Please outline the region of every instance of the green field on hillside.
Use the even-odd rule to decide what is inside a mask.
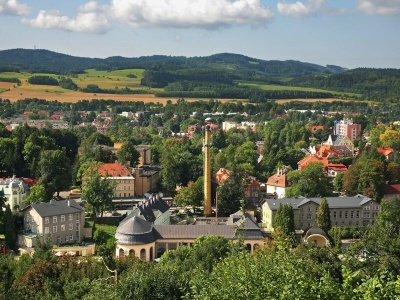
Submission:
[[[331,93],[334,95],[341,96],[345,95],[357,97],[361,96],[360,94],[339,92],[330,90],[326,90],[314,88],[301,87],[291,86],[277,85],[258,83],[242,82],[238,82],[239,86],[244,86],[255,87],[263,90],[274,91],[298,91],[319,92],[325,92]]]
[[[103,89],[121,89],[127,87],[131,89],[139,89],[144,87],[140,84],[142,76],[144,69],[129,69],[110,71],[100,71],[92,69],[87,69],[84,74],[79,74],[77,78],[70,78],[80,87],[85,87],[89,84],[94,84],[98,86]],[[130,74],[134,75],[138,78],[132,78],[126,77]]]

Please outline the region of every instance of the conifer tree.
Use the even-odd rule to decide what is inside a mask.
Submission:
[[[323,198],[319,206],[316,217],[316,225],[322,229],[326,232],[328,232],[331,228],[331,222],[329,205],[326,199],[327,198]]]
[[[16,237],[14,223],[13,217],[11,209],[9,205],[7,205],[6,208],[4,219],[4,228],[5,240],[6,244],[9,248],[14,249],[16,241]]]
[[[294,233],[295,232],[294,215],[293,209],[291,205],[289,204],[282,204],[281,202],[278,208],[273,224],[274,229],[279,229],[282,233],[286,235],[290,235]]]

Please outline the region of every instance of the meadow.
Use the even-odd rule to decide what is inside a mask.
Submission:
[[[77,84],[79,88],[83,88],[90,84],[96,85],[103,89],[107,89],[111,90],[128,88],[132,90],[144,90],[149,94],[110,94],[102,93],[95,94],[69,90],[59,86],[33,85],[28,82],[29,77],[42,75],[59,79],[60,75],[55,74],[33,73],[23,72],[19,73],[15,72],[4,72],[0,73],[0,78],[17,78],[21,81],[20,85],[8,82],[0,82],[0,98],[12,101],[28,98],[44,99],[48,101],[73,102],[84,100],[100,99],[122,101],[138,101],[158,103],[165,105],[169,99],[174,103],[182,97],[155,97],[154,93],[163,89],[145,87],[140,84],[144,70],[142,69],[129,69],[109,71],[101,71],[92,69],[88,69],[82,74],[68,76]],[[255,87],[265,90],[296,90],[326,92],[326,90],[322,90],[309,88],[262,84],[243,82],[239,82],[239,85],[243,85]],[[326,101],[331,102],[339,99],[334,98],[330,99],[294,99],[302,101]],[[184,98],[188,101],[209,100],[204,98]],[[248,100],[246,99],[217,99],[222,101],[241,100]],[[280,100],[277,102],[293,101],[293,99]],[[340,97],[341,93],[331,92]],[[127,76],[131,74],[135,76]]]

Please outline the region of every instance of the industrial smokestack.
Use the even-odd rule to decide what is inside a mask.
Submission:
[[[211,214],[211,174],[210,143],[211,133],[210,126],[206,124],[205,129],[205,135],[203,147],[204,151],[204,215],[206,216],[210,216]]]

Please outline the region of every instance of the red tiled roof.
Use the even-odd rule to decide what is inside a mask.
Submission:
[[[267,185],[281,187],[287,187],[289,186],[286,178],[286,174],[277,174],[277,173],[268,178],[267,183]]]
[[[99,166],[98,170],[102,177],[108,176],[115,177],[133,177],[131,173],[127,168],[127,167],[117,162],[113,163],[106,163],[102,165]]]
[[[400,194],[400,184],[394,184],[390,185],[386,185],[384,188],[384,191],[385,195],[389,195]]]
[[[380,147],[376,148],[377,152],[383,154],[385,157],[393,153],[394,153],[394,149],[393,149],[389,147],[383,147],[379,148]]]

